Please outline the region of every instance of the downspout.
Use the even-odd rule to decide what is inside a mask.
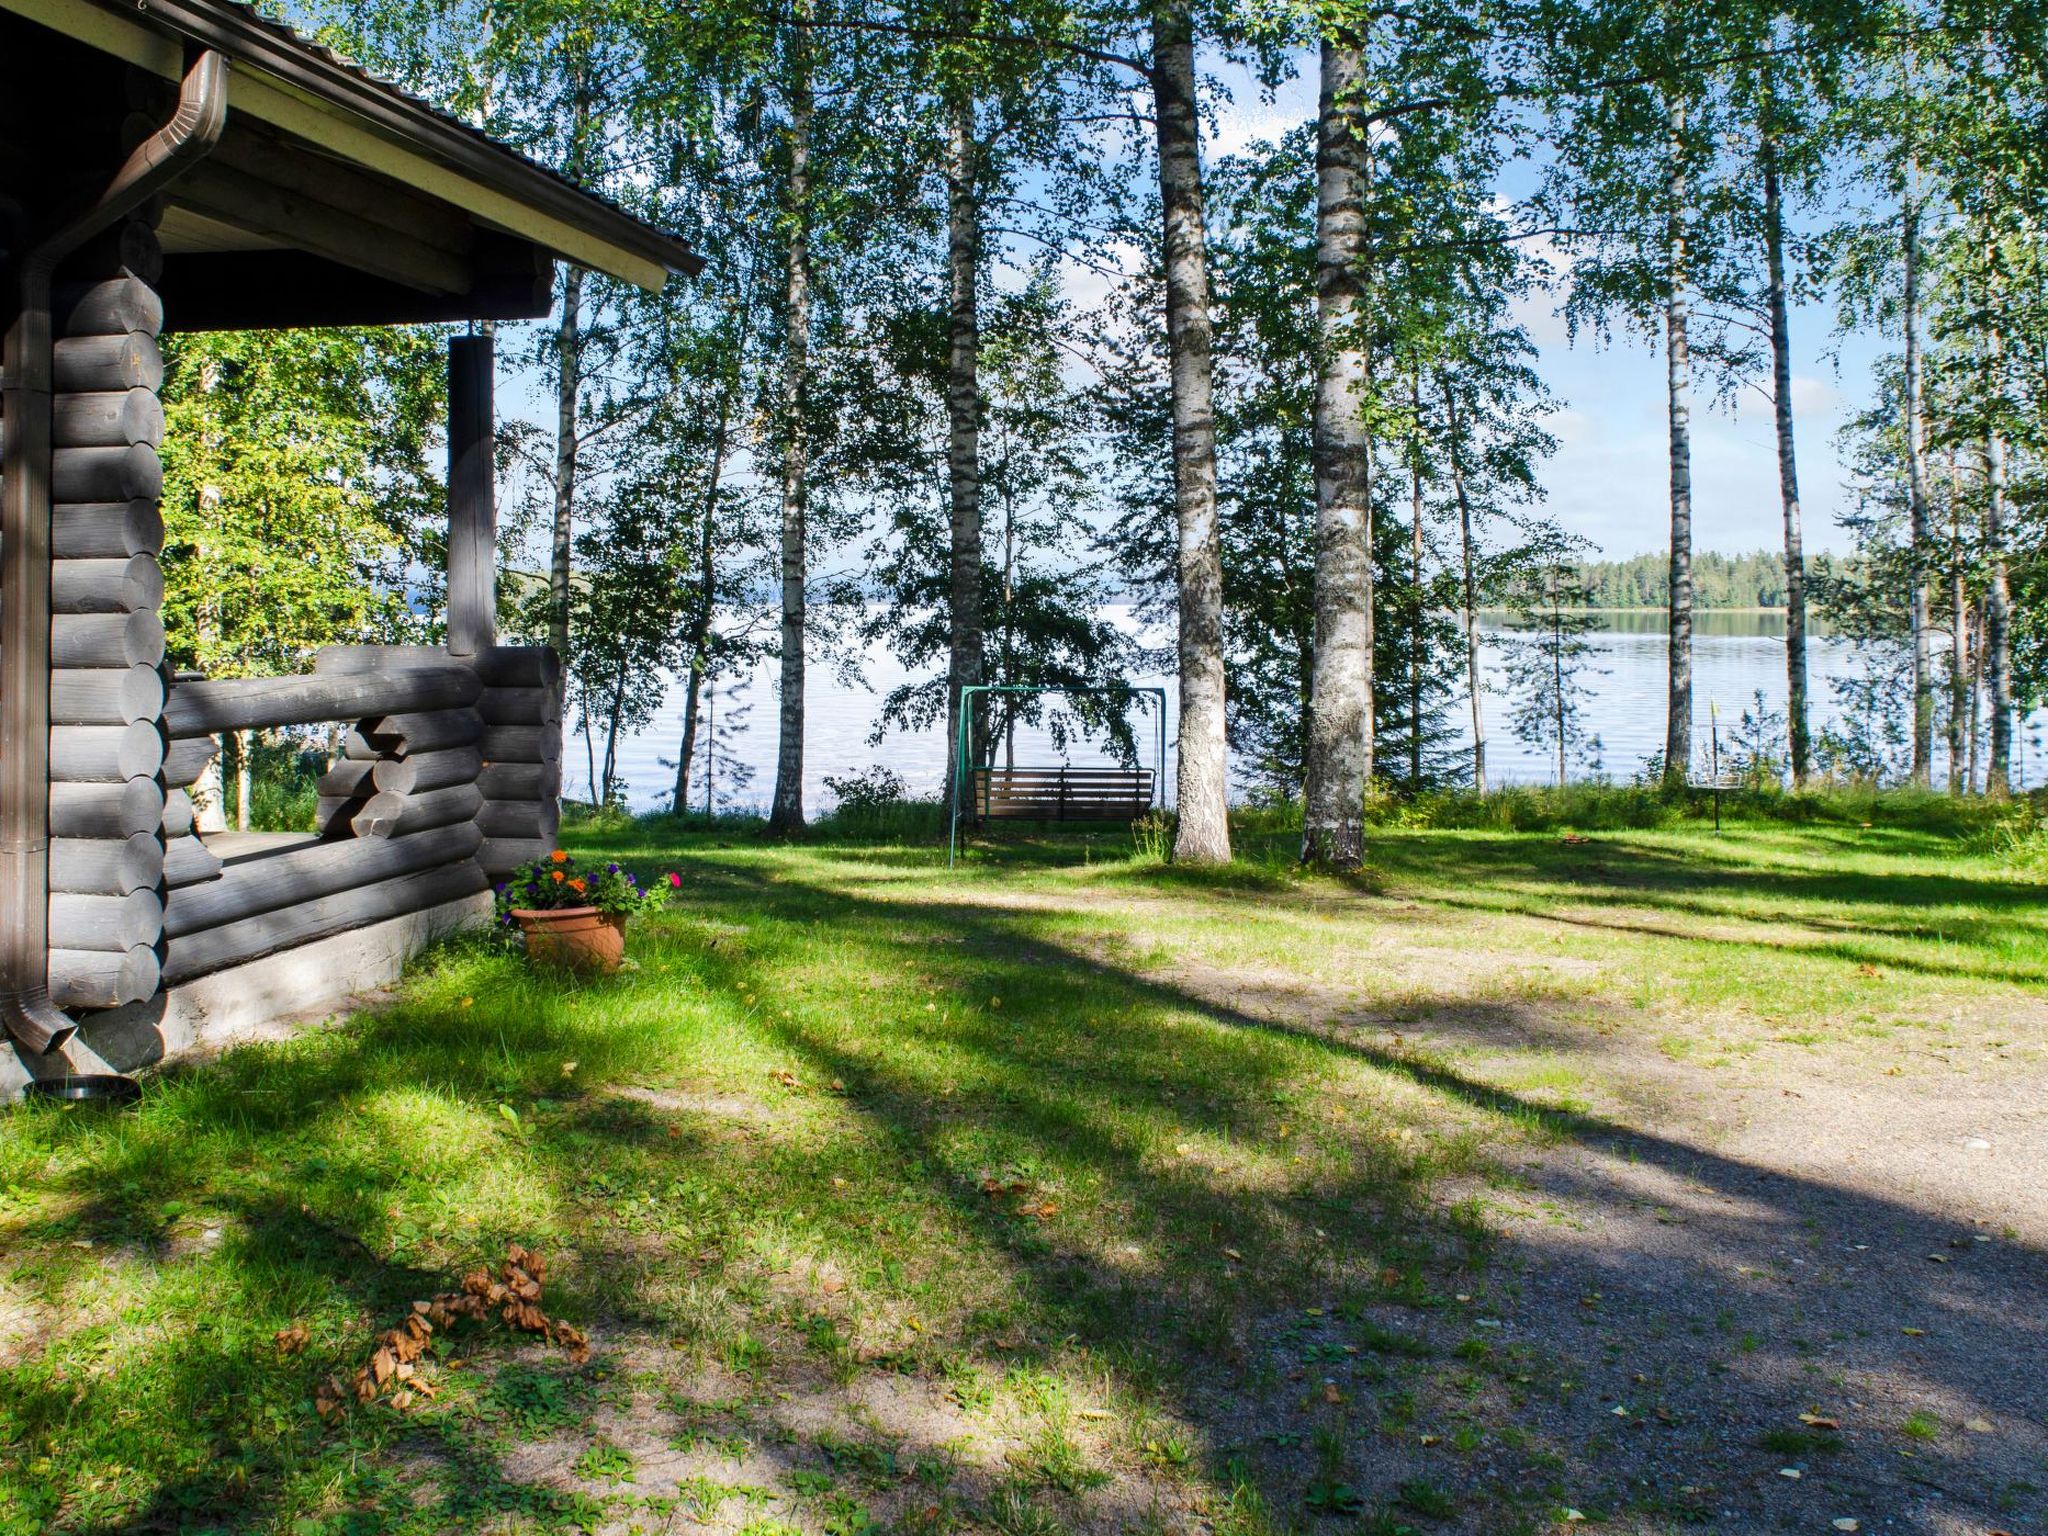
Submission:
[[[19,310],[4,340],[4,488],[0,488],[0,1021],[18,1043],[39,1055],[60,1049],[76,1030],[76,1022],[53,1005],[48,992],[48,843],[50,707],[53,335],[52,288],[55,270],[66,257],[157,193],[217,144],[225,125],[228,69],[224,55],[210,50],[199,55],[183,79],[177,108],[165,126],[134,150],[105,192],[87,209],[65,220],[25,252],[17,273]]]

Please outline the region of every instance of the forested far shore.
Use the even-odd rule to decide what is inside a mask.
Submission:
[[[1692,559],[1693,606],[1698,609],[1783,610],[1787,602],[1784,560],[1780,552],[1763,550],[1733,555],[1707,551],[1695,552]],[[1595,610],[1668,609],[1671,569],[1668,553],[1657,550],[1617,560],[1586,560],[1579,565],[1579,581],[1587,596],[1586,607]],[[1805,561],[1808,577],[1827,557]]]

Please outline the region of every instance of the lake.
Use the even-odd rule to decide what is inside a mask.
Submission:
[[[844,686],[833,668],[813,661],[808,678],[805,807],[813,815],[834,803],[822,780],[883,764],[903,777],[913,794],[937,795],[944,778],[943,730],[892,733],[869,745],[881,696],[907,678],[891,654],[875,646],[864,656],[865,689]],[[1661,611],[1604,614],[1607,627],[1588,636],[1586,730],[1601,739],[1604,772],[1625,780],[1664,745],[1666,621]],[[1694,657],[1697,751],[1705,757],[1711,704],[1719,707],[1723,744],[1760,689],[1769,709],[1783,713],[1786,692],[1782,612],[1708,611],[1696,618]],[[720,698],[718,711],[744,723],[725,749],[752,778],[740,785],[723,765],[715,790],[721,807],[764,807],[772,789],[776,730],[775,665],[772,658],[744,680],[736,696]],[[1548,783],[1553,777],[1552,761],[1508,732],[1499,622],[1484,625],[1489,777],[1496,783]],[[628,803],[638,811],[667,806],[683,707],[680,687],[673,684],[653,727],[622,745],[621,759]],[[1815,733],[1837,715],[1832,681],[1857,669],[1852,647],[1822,634],[1809,639],[1809,682]],[[2037,713],[2020,733],[2015,776],[2023,784],[2039,784],[2048,772],[2047,718]],[[565,756],[565,796],[588,798],[590,777],[583,738],[572,731]],[[1042,733],[1019,730],[1018,762],[1057,763],[1062,759]],[[1131,678],[1133,685],[1166,687],[1168,699],[1168,786],[1172,783],[1173,678],[1160,675]],[[1077,767],[1104,760],[1089,744],[1077,744],[1066,756]],[[1461,684],[1454,718],[1463,741],[1470,740]],[[693,773],[693,804],[702,805],[703,777]],[[1149,721],[1137,732],[1142,743],[1154,739]]]

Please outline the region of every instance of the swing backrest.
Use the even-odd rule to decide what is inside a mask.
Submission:
[[[1148,769],[1037,767],[976,769],[973,780],[973,813],[980,820],[1017,819],[1060,821],[1134,821],[1151,810],[1155,775]]]

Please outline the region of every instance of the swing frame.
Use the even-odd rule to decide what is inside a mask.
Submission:
[[[1068,698],[1104,695],[1118,695],[1133,698],[1148,697],[1156,701],[1156,769],[1152,789],[1154,807],[1164,804],[1166,749],[1166,689],[1162,687],[1132,687],[1110,686],[1072,687],[1013,684],[981,684],[962,687],[957,731],[953,749],[954,769],[950,802],[948,856],[948,869],[955,867],[964,788],[973,769],[969,759],[972,734],[972,709],[975,696],[1014,694],[1042,695],[1055,694]]]

